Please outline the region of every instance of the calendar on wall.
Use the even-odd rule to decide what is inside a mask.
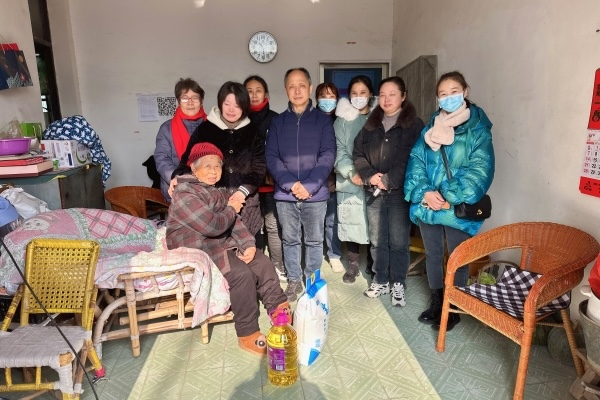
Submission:
[[[579,189],[582,193],[594,196],[600,197],[600,68],[595,73],[594,87],[592,97],[591,107],[588,125],[586,144],[584,153],[582,171],[580,179]]]

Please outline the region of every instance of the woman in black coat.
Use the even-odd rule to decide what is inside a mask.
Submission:
[[[283,259],[283,254],[281,238],[281,226],[279,223],[274,197],[274,183],[272,177],[267,173],[264,181],[259,188],[260,207],[264,221],[264,229],[266,233],[266,244],[263,233],[259,232],[256,236],[256,247],[264,251],[268,243],[269,255],[276,268],[277,273],[281,281],[287,281]],[[258,128],[261,136],[265,142],[272,119],[279,114],[270,109],[268,85],[264,79],[257,75],[250,75],[243,83],[248,91],[250,98],[250,111],[248,117]]]
[[[393,306],[405,306],[405,282],[410,261],[409,247],[411,222],[409,218],[409,203],[404,200],[404,182],[406,169],[412,148],[419,137],[424,124],[417,116],[415,108],[406,98],[406,85],[400,77],[391,77],[381,81],[379,87],[379,104],[371,113],[364,126],[355,138],[353,152],[354,169],[369,187],[365,194],[367,206],[367,211],[374,275],[371,285],[364,293],[367,297],[374,298],[391,293],[391,302]]]
[[[264,154],[265,142],[258,129],[248,118],[250,105],[249,95],[245,87],[241,83],[228,81],[222,85],[218,93],[218,106],[212,108],[205,123],[201,124],[193,133],[179,165],[173,172],[170,193],[177,183],[176,176],[191,172],[187,162],[191,149],[196,143],[207,142],[214,144],[224,154],[224,160],[222,177],[216,186],[227,187],[230,197],[245,199],[245,204],[241,212],[242,221],[254,236],[264,224],[259,205],[258,188],[262,183],[266,172],[266,163]]]

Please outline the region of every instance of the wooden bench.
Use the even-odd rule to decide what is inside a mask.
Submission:
[[[103,299],[107,304],[102,311],[98,313],[93,335],[93,343],[100,358],[102,358],[102,343],[106,341],[130,337],[132,344],[132,355],[137,358],[140,354],[140,335],[190,328],[192,323],[192,316],[185,317],[185,313],[193,313],[193,305],[187,301],[189,289],[184,283],[184,274],[193,274],[194,268],[186,267],[175,271],[178,282],[177,288],[170,290],[160,290],[156,282],[156,278],[164,273],[160,272],[139,272],[122,274],[117,278],[125,284],[125,294],[118,293],[116,298],[106,289],[102,290],[99,299]],[[206,344],[209,340],[208,328],[211,323],[229,321],[233,320],[233,313],[230,311],[224,314],[216,315],[205,320],[201,325],[201,332],[202,342]],[[149,279],[153,281],[153,290],[145,292],[137,292],[134,288],[134,279]],[[117,324],[123,328],[112,329]],[[161,321],[152,322],[160,317]],[[177,318],[167,319],[175,315]]]

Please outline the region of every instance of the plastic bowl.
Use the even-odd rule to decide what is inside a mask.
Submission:
[[[12,139],[0,139],[0,156],[13,155],[21,155],[29,152],[31,142],[31,138],[16,138]]]

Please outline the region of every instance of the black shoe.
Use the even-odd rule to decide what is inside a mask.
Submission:
[[[429,305],[429,308],[422,312],[418,318],[419,322],[427,324],[432,324],[437,321],[438,325],[441,315],[442,309],[443,293],[443,289],[436,289],[431,291],[431,297]]]
[[[460,323],[460,315],[456,313],[449,313],[447,327],[446,331],[448,332],[452,330],[456,324]],[[439,321],[438,319],[432,326],[432,329],[439,331],[440,327],[441,320],[441,316]]]
[[[343,276],[342,279],[344,283],[349,284],[354,283],[356,279],[356,277],[360,276],[360,273],[358,263],[352,262],[350,262],[347,270]]]

